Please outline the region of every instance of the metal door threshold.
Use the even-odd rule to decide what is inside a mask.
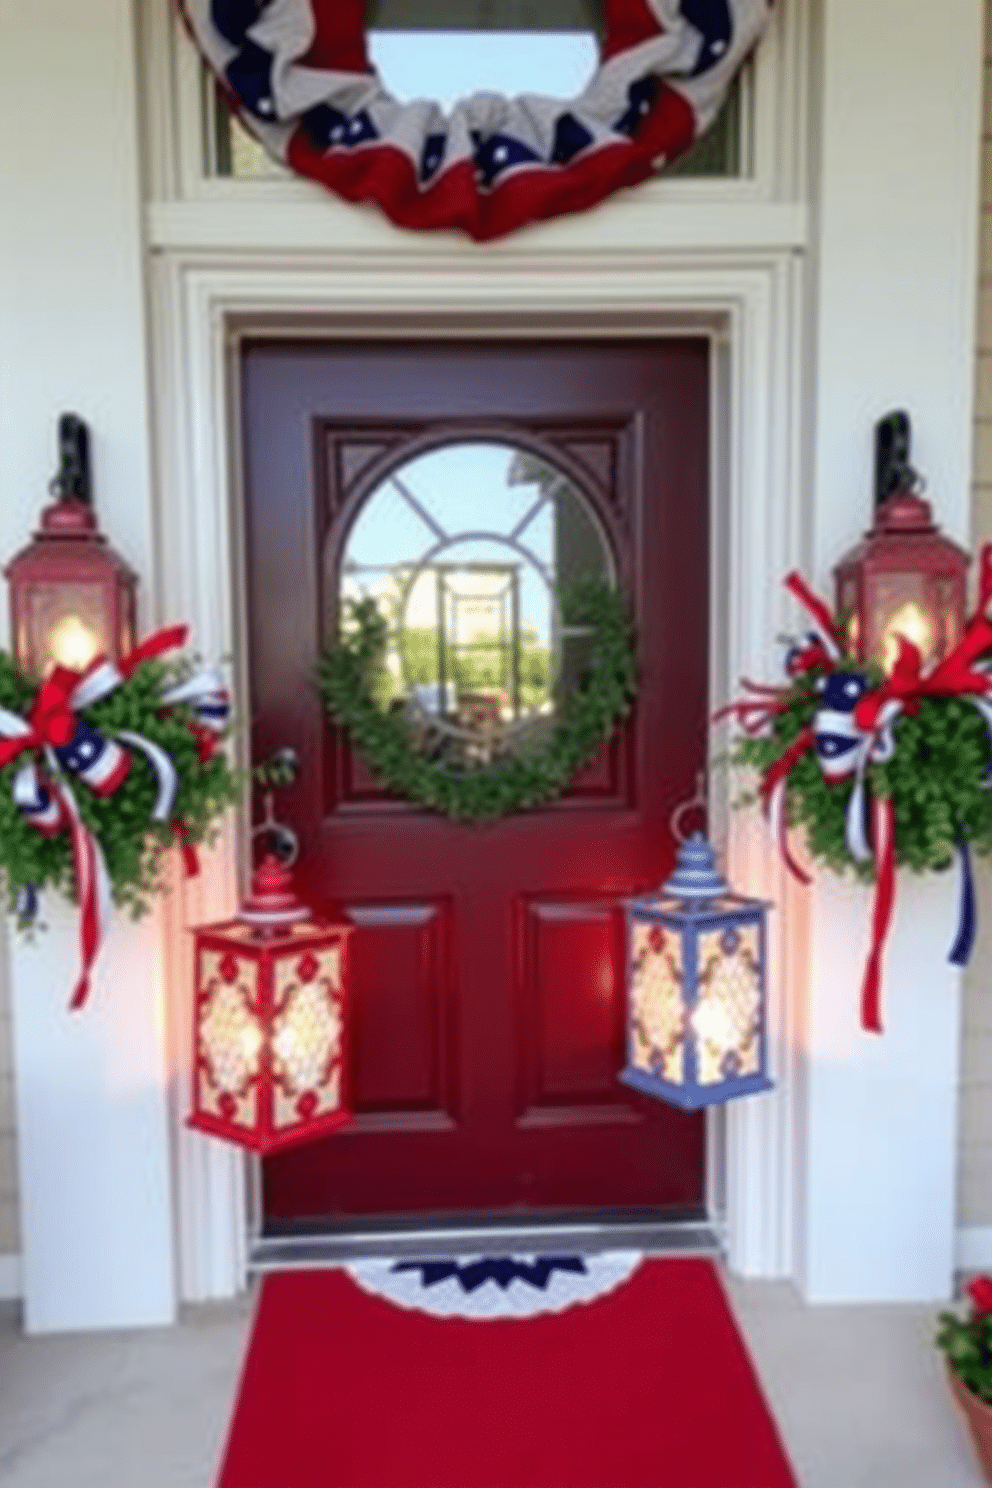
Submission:
[[[657,1255],[680,1256],[722,1256],[724,1247],[718,1226],[702,1220],[667,1222],[623,1221],[587,1223],[553,1222],[415,1227],[382,1230],[357,1228],[346,1231],[256,1237],[249,1246],[249,1270],[256,1273],[314,1268],[371,1257],[436,1257],[452,1255],[471,1255],[592,1253],[609,1249],[634,1249]]]

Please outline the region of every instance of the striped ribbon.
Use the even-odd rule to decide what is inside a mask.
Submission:
[[[28,753],[32,757],[22,762],[13,781],[13,800],[32,828],[50,836],[69,831],[78,901],[80,973],[69,1004],[74,1010],[83,1006],[89,993],[91,972],[110,921],[110,877],[99,842],[84,824],[68,775],[75,776],[97,795],[109,796],[119,789],[131,770],[131,749],[141,752],[151,764],[158,786],[151,819],[162,823],[171,819],[178,788],[178,772],[166,749],[133,729],[101,733],[79,715],[80,710],[110,695],[143,663],[186,643],[189,628],[177,625],[159,630],[131,651],[118,665],[100,656],[82,673],[58,666],[40,686],[28,718],[0,708],[0,769]],[[191,709],[203,734],[217,741],[227,724],[230,698],[218,671],[205,670],[161,693],[162,707],[185,706]],[[187,873],[198,872],[195,850],[185,821],[174,821]],[[30,888],[19,895],[19,909],[30,918],[37,909],[37,892]]]
[[[992,662],[981,658],[992,648],[992,624],[983,613],[992,600],[992,547],[981,552],[978,606],[952,653],[924,676],[918,648],[900,636],[897,660],[890,676],[879,686],[869,688],[866,675],[842,671],[835,665],[843,655],[842,638],[829,609],[796,571],[786,576],[785,585],[815,622],[816,631],[790,653],[788,669],[794,680],[791,687],[769,688],[743,683],[750,696],[721,709],[715,718],[732,716],[753,737],[794,704],[803,679],[808,678],[811,698],[819,688],[829,706],[819,707],[814,719],[764,773],[760,795],[784,863],[804,885],[811,878],[794,857],[789,846],[785,802],[788,779],[798,761],[814,750],[827,780],[852,782],[844,826],[848,848],[855,862],[875,864],[875,888],[870,943],[861,990],[861,1023],[867,1031],[882,1032],[881,989],[884,951],[894,912],[896,868],[896,808],[893,800],[870,795],[867,767],[892,760],[896,751],[894,725],[902,712],[912,712],[925,697],[968,697],[984,716],[992,741]],[[960,819],[955,830],[961,880],[958,926],[948,959],[955,965],[966,965],[975,942],[977,914],[967,823]],[[992,772],[984,784],[992,789]]]

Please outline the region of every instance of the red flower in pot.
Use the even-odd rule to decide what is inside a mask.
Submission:
[[[971,1309],[964,1318],[949,1312],[941,1313],[937,1344],[945,1351],[950,1387],[966,1419],[976,1450],[987,1480],[992,1483],[992,1276],[978,1275],[965,1288]]]
[[[965,1289],[972,1304],[974,1314],[979,1317],[984,1317],[992,1312],[992,1278],[982,1275],[974,1278]]]

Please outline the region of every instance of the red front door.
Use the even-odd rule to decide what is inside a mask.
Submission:
[[[302,840],[299,876],[310,901],[353,922],[353,1081],[357,1120],[341,1133],[265,1160],[263,1209],[268,1223],[374,1214],[541,1214],[683,1208],[703,1202],[703,1118],[641,1099],[616,1082],[624,1060],[622,898],[658,884],[672,866],[671,814],[692,792],[706,751],[708,571],[708,348],[699,338],[620,343],[251,343],[243,357],[253,754],[257,761],[287,743],[300,753],[301,777],[280,799],[280,811]],[[312,680],[321,648],[333,633],[342,554],[368,489],[421,447],[468,439],[519,440],[570,474],[598,515],[637,624],[640,694],[625,726],[559,802],[484,826],[456,824],[382,791],[342,731],[327,722]]]

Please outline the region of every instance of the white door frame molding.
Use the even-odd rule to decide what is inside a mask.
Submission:
[[[740,674],[770,675],[777,662],[774,640],[788,617],[781,591],[767,579],[802,560],[796,493],[802,490],[796,409],[802,301],[798,259],[791,251],[664,258],[627,251],[550,262],[546,256],[519,256],[495,273],[490,262],[442,254],[416,262],[296,255],[280,263],[248,254],[163,251],[153,258],[153,319],[162,613],[188,619],[205,654],[234,656],[242,719],[250,712],[245,671],[243,561],[237,421],[237,345],[242,332],[357,338],[389,336],[654,336],[698,331],[712,338],[715,400],[712,679],[714,702]],[[779,868],[759,826],[727,808],[730,784],[722,773],[710,783],[714,834],[726,844],[730,871],[741,888],[779,901],[770,965],[784,971],[772,981],[770,1016],[774,1094],[738,1104],[728,1115],[725,1186],[727,1251],[733,1268],[749,1275],[785,1275],[792,1269],[794,1131],[799,1086],[795,1041],[796,1015],[804,987],[789,940],[789,915]],[[167,931],[176,1105],[178,1221],[182,1295],[190,1300],[229,1294],[242,1284],[246,1257],[248,1169],[240,1155],[185,1130],[190,1002],[188,940],[182,924],[230,911],[237,889],[239,856],[233,831],[220,844],[202,878],[174,898]]]

